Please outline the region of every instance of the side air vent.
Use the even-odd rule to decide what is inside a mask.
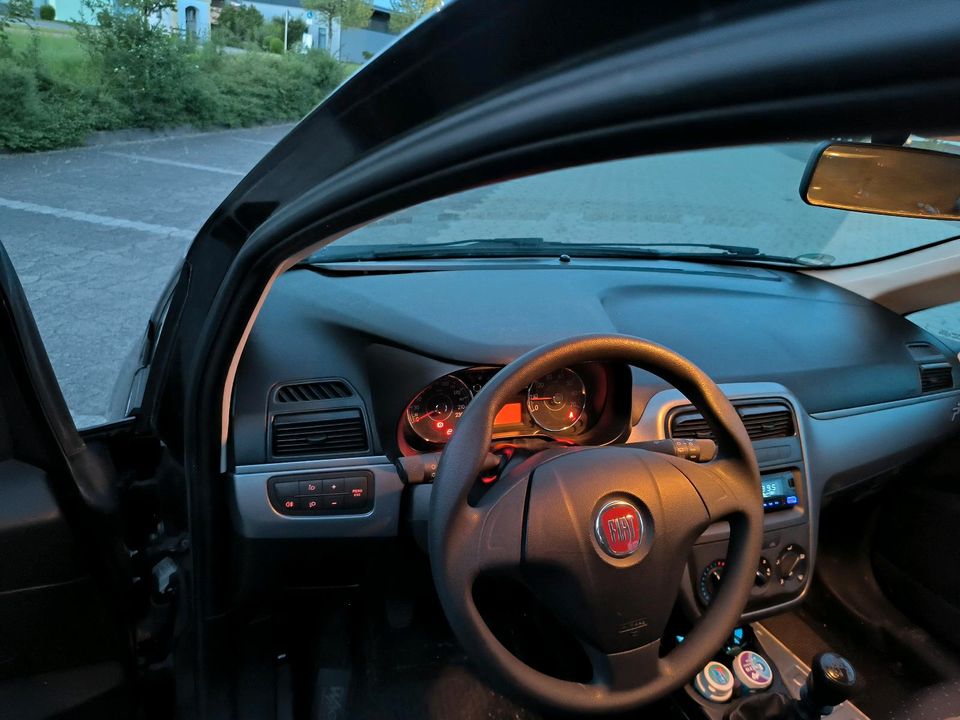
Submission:
[[[272,446],[273,457],[332,455],[337,454],[346,454],[368,450],[369,443],[363,418],[359,410],[351,409],[341,411],[295,414],[275,416],[273,423]]]
[[[352,396],[353,392],[345,382],[338,380],[323,380],[289,384],[278,387],[275,400],[279,403],[291,403],[339,399]]]
[[[788,437],[795,434],[793,416],[788,407],[777,404],[751,405],[737,407],[751,440]],[[675,414],[670,421],[670,436],[674,438],[713,439],[713,434],[703,417],[698,412]]]
[[[920,365],[919,370],[921,386],[921,392],[925,393],[938,391],[953,388],[952,366],[948,363],[931,363]]]

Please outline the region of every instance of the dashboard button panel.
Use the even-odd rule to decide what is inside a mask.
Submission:
[[[267,482],[268,495],[272,506],[279,514],[295,516],[362,514],[371,510],[373,505],[374,481],[371,473],[364,471],[351,471],[347,473],[316,473],[307,477],[299,476],[294,481],[288,476],[271,477]]]

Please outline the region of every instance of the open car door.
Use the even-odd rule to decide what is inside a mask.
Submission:
[[[166,627],[163,610],[154,615],[152,608],[172,607],[172,560],[147,553],[137,539],[156,535],[156,531],[119,512],[124,500],[146,507],[135,496],[150,483],[138,483],[137,471],[126,472],[127,458],[138,456],[141,469],[151,466],[150,455],[139,450],[129,422],[104,426],[88,437],[81,437],[69,413],[23,291],[6,251],[0,246],[0,718],[93,717],[129,717],[139,694],[132,689],[138,651],[158,642]],[[137,630],[137,616],[151,618]],[[129,481],[121,497],[120,483]],[[153,590],[160,601],[150,600]]]

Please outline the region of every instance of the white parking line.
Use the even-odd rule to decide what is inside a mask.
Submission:
[[[190,240],[194,238],[196,232],[175,227],[141,222],[42,205],[0,197],[0,207],[5,208],[94,224],[106,227],[127,229],[159,235]]]
[[[130,153],[126,153],[105,151],[101,154],[138,161],[148,162],[216,173],[239,177],[243,177],[248,173],[244,172],[230,170],[218,167],[146,156]]]
[[[246,138],[237,137],[233,139],[238,142],[244,142],[250,144],[255,144],[270,147],[276,146],[277,142],[275,141],[269,141],[252,139]]]

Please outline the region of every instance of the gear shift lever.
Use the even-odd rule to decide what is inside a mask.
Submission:
[[[851,697],[855,690],[857,678],[855,670],[849,661],[835,653],[827,652],[816,655],[813,659],[811,670],[806,682],[801,691],[796,708],[800,716],[808,720],[816,720],[831,713],[833,708]]]

